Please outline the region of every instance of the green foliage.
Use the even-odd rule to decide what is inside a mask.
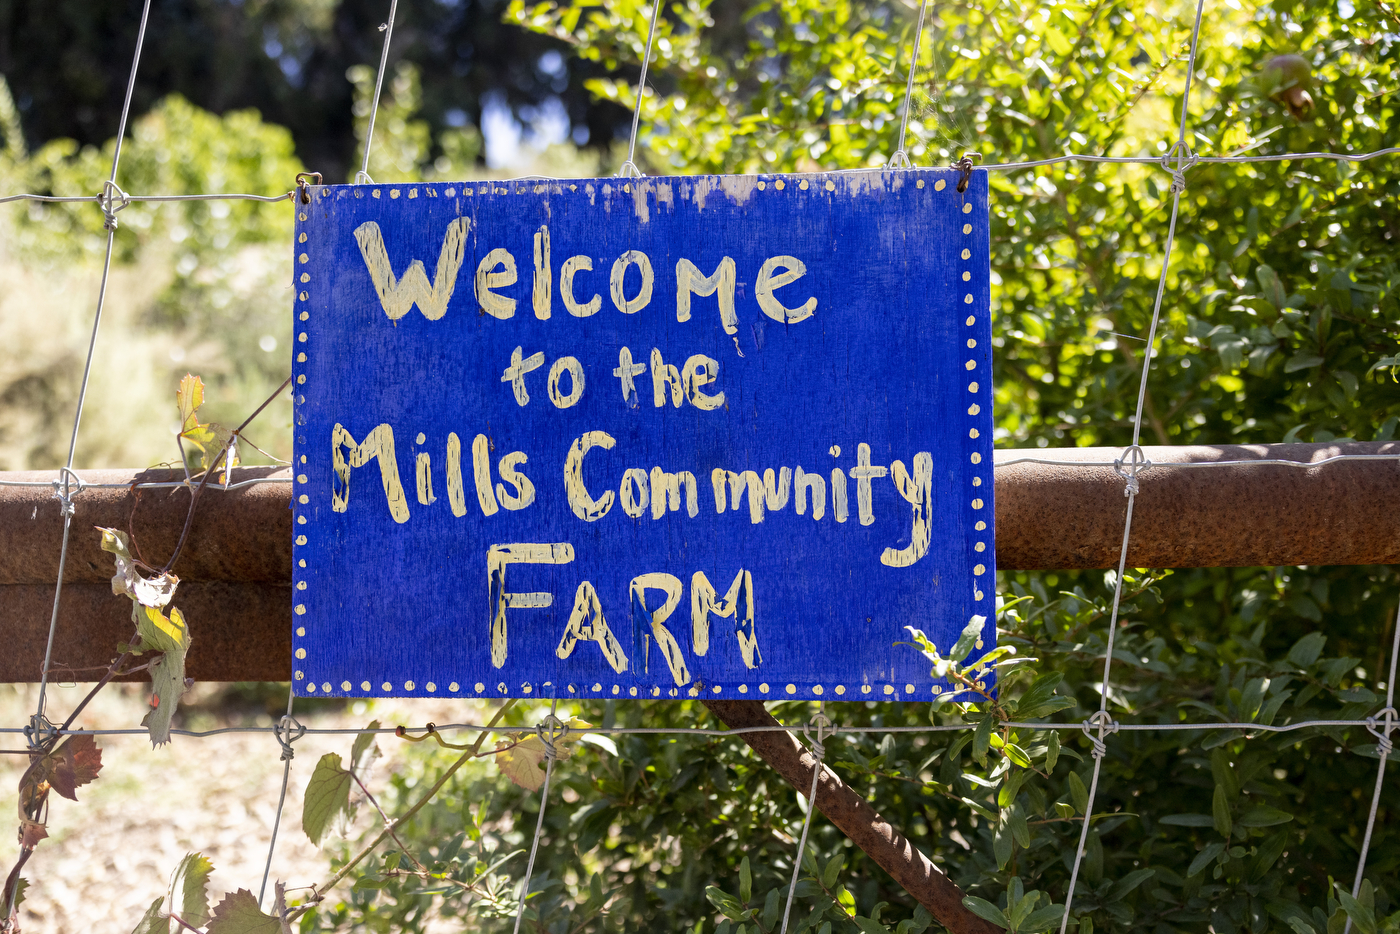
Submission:
[[[214,909],[206,930],[208,934],[288,934],[290,929],[277,917],[262,912],[255,897],[247,889],[240,889],[235,892],[226,895]]]
[[[396,66],[393,76],[386,81],[374,127],[374,138],[370,153],[369,176],[398,181],[429,181],[472,177],[482,146],[481,134],[475,127],[447,128],[437,136],[437,158],[429,158],[433,147],[429,123],[417,116],[422,105],[422,93],[418,67],[402,61]],[[354,115],[356,140],[363,147],[374,95],[375,69],[367,65],[355,65],[348,70],[347,77],[355,89]],[[362,160],[357,158],[349,180],[353,180]]]

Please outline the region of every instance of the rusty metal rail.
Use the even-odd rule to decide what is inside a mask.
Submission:
[[[1143,448],[1149,466],[1142,467],[1128,564],[1140,567],[1178,567],[1400,563],[1400,511],[1378,508],[1400,492],[1400,442]],[[187,670],[198,680],[286,680],[290,668],[292,520],[288,471],[251,467],[235,471],[235,481],[267,480],[205,494],[177,570],[182,580],[177,603],[197,628]],[[1116,565],[1126,503],[1118,449],[999,450],[995,474],[997,566],[1004,569],[1106,568]],[[60,680],[93,680],[104,670],[116,644],[130,637],[129,602],[112,598],[108,583],[113,563],[84,528],[109,525],[131,530],[144,559],[158,566],[172,552],[185,520],[190,494],[171,471],[94,470],[81,473],[88,487],[75,498],[75,523],[55,644],[54,677]],[[62,526],[49,472],[0,473],[0,626],[6,634],[8,651],[0,655],[0,681],[37,681],[43,657]]]

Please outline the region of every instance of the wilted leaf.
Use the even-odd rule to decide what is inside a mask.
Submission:
[[[542,786],[545,774],[542,766],[546,757],[546,747],[538,735],[516,734],[514,738],[503,739],[498,745],[495,760],[500,771],[513,782],[526,790],[535,791]],[[555,741],[557,760],[564,760],[570,757],[573,744],[581,738],[580,730],[588,728],[592,725],[578,718],[572,718],[566,723],[570,731]]]
[[[348,812],[349,796],[353,781],[351,773],[343,768],[339,754],[327,752],[318,762],[305,791],[302,826],[309,839],[319,846],[340,817]]]
[[[14,888],[14,909],[22,904],[25,898],[25,892],[29,886],[28,880],[22,878],[16,881]],[[11,912],[11,906],[7,903],[10,896],[10,891],[0,890],[0,917],[8,916]]]
[[[138,571],[134,560],[130,554],[127,536],[118,529],[97,527],[102,534],[101,549],[114,555],[116,573],[111,580],[113,594],[126,596],[146,607],[164,607],[170,603],[180,579],[174,574],[164,573],[151,578],[144,577]]]
[[[185,432],[198,425],[197,410],[202,406],[204,399],[204,386],[200,377],[187,373],[181,380],[177,390],[177,407],[181,422],[181,432]]]
[[[263,913],[252,893],[245,889],[240,889],[228,895],[215,907],[207,928],[208,934],[282,934],[283,925],[279,918]]]
[[[27,819],[21,818],[20,825],[19,841],[22,849],[32,849],[42,840],[47,838],[48,834],[44,823]]]
[[[161,910],[165,901],[164,897],[158,897],[149,907],[131,934],[169,934],[170,920]]]
[[[76,801],[76,788],[94,781],[102,768],[101,751],[93,737],[86,735],[69,736],[46,760],[48,781],[53,790],[63,797]]]
[[[157,607],[144,605],[137,608],[133,614],[139,634],[145,647],[168,653],[174,653],[183,656],[189,645],[188,630],[181,612],[176,608],[172,608],[168,618]]]
[[[203,926],[210,918],[207,890],[209,877],[214,868],[212,862],[198,853],[190,853],[183,858],[172,876],[170,895],[172,909],[178,913],[181,919],[194,926]]]
[[[166,651],[164,655],[152,661],[148,670],[152,682],[151,709],[142,720],[142,726],[147,726],[153,746],[169,742],[171,721],[185,688],[185,648]],[[183,621],[178,610],[172,610],[171,622],[178,621],[183,628]]]
[[[541,766],[546,757],[546,750],[541,740],[535,735],[517,741],[506,740],[499,744],[495,757],[496,763],[501,772],[514,783],[529,791],[536,791],[542,786],[545,776]]]

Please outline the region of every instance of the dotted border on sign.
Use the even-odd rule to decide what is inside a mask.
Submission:
[[[328,186],[315,192],[319,200],[371,197],[375,199],[459,198],[480,195],[533,195],[578,192],[578,182],[523,180],[519,181],[443,185],[377,186]],[[854,699],[916,700],[919,690],[913,683],[875,682],[855,684],[789,683],[778,687],[765,682],[754,688],[759,695],[809,699],[850,696]],[[726,686],[694,683],[685,686],[604,684],[597,682],[565,686],[568,694],[577,696],[649,698],[722,695]],[[824,173],[811,175],[757,176],[756,191],[785,191],[790,184],[797,191],[829,196],[837,185]],[[305,330],[296,334],[296,404],[303,405],[309,335]],[[447,685],[447,694],[471,696],[505,695],[510,692],[504,681],[492,687],[481,681],[467,686],[454,681]],[[303,270],[296,278],[297,323],[310,320],[311,275]],[[295,563],[295,616],[305,615],[308,585],[306,558],[299,556]],[[977,355],[970,353],[964,369],[973,377],[966,388],[974,400],[967,409],[968,418],[977,418],[981,410]],[[309,495],[302,491],[309,480],[305,470],[306,454],[296,455],[294,507],[309,507]],[[335,687],[329,680],[317,685],[298,664],[293,674],[308,695],[335,693]],[[599,180],[597,192],[605,197],[632,194],[632,181]],[[968,505],[976,516],[986,505],[980,489],[986,482],[982,476],[973,474]],[[990,569],[978,562],[973,567],[972,591],[976,604],[987,598],[981,579]],[[525,696],[555,697],[550,681],[540,685],[522,683],[518,691]],[[300,528],[310,522],[306,509],[296,508],[296,547],[307,545],[307,537]],[[392,693],[396,685],[385,680],[376,692],[371,681],[362,680],[357,691],[363,695]],[[952,699],[973,692],[934,684],[930,696]],[[301,249],[308,239],[304,229],[297,234],[296,265],[308,265],[310,256]],[[936,178],[932,190],[964,196],[949,186],[947,178]],[[356,687],[347,679],[339,683],[340,693],[353,696]],[[959,266],[959,283],[972,281],[972,269]],[[294,654],[297,664],[308,659],[306,647],[297,645]],[[988,530],[988,521],[977,517],[972,529],[979,534]],[[963,237],[974,234],[974,224],[965,221],[958,230]],[[420,689],[431,695],[438,692],[438,684],[426,681]],[[413,679],[401,683],[405,693],[420,691]],[[989,547],[985,541],[974,541],[972,547],[979,556]],[[968,313],[963,324],[970,329],[977,323],[976,314]],[[751,693],[748,683],[732,687],[740,696]],[[964,292],[962,305],[975,305],[975,294]],[[971,250],[965,246],[958,253],[963,262],[971,260]],[[982,464],[982,455],[974,450],[969,459],[974,466]],[[299,624],[294,631],[298,639],[306,638],[306,628]],[[296,218],[304,225],[308,220],[308,211],[300,210]],[[964,198],[961,213],[971,214],[972,204]],[[976,351],[976,339],[968,337],[965,349]],[[979,439],[979,429],[969,427],[969,440]],[[926,178],[915,179],[916,188],[925,189]],[[977,640],[976,649],[983,649],[983,640]],[[986,690],[985,678],[977,686]],[[824,185],[811,184],[824,178]]]

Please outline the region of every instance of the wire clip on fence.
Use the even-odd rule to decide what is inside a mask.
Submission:
[[[298,740],[307,732],[307,728],[294,717],[289,714],[283,717],[273,729],[274,735],[278,743],[282,747],[281,761],[288,762],[294,758],[295,752],[292,744]]]
[[[104,213],[104,229],[110,232],[116,231],[118,227],[117,213],[130,205],[131,199],[113,180],[106,180],[104,184],[102,193],[96,197]]]
[[[51,481],[54,488],[53,498],[59,500],[61,504],[62,515],[66,518],[71,517],[75,512],[74,498],[89,486],[76,472],[67,467],[60,467],[58,477]]]
[[[30,750],[38,750],[51,746],[58,738],[60,734],[60,729],[42,713],[36,713],[30,717],[30,724],[22,729]]]
[[[1092,745],[1091,755],[1096,759],[1102,759],[1106,753],[1106,745],[1101,737],[1094,735],[1094,730],[1098,730],[1104,735],[1111,735],[1118,732],[1121,725],[1110,716],[1106,711],[1100,710],[1092,715],[1081,723],[1081,729]]]
[[[1388,757],[1394,750],[1394,745],[1389,735],[1397,729],[1397,710],[1393,707],[1387,707],[1365,721],[1366,729],[1377,738],[1378,753]],[[1378,721],[1383,721],[1383,725],[1379,730],[1377,726]]]
[[[1125,449],[1125,457],[1114,460],[1113,465],[1115,472],[1126,481],[1124,492],[1125,497],[1138,495],[1140,488],[1138,475],[1153,466],[1140,445],[1134,444]],[[1126,471],[1124,467],[1125,461],[1127,465]]]

